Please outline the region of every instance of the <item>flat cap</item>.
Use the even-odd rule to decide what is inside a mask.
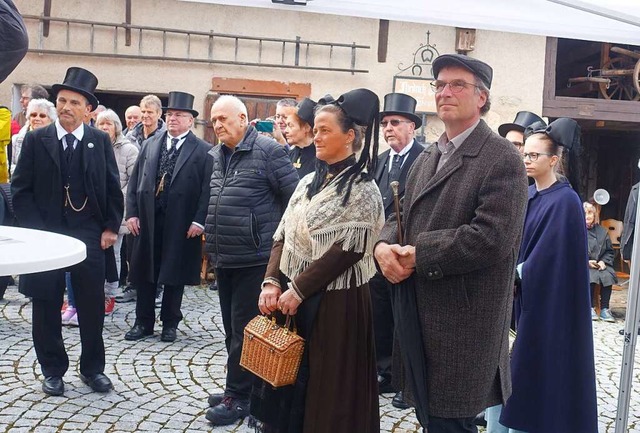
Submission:
[[[469,57],[465,55],[455,54],[444,54],[436,58],[433,62],[432,66],[434,77],[437,78],[441,69],[447,66],[456,66],[465,68],[480,78],[488,89],[491,87],[493,72],[491,66],[477,59]]]

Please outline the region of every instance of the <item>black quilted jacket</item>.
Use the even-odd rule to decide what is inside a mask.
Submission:
[[[215,267],[239,268],[267,264],[272,244],[272,238],[290,198],[298,182],[298,176],[284,148],[273,140],[260,134],[250,125],[245,136],[229,159],[228,168],[224,170],[225,162],[221,144],[217,145],[209,152],[213,157],[213,168],[210,186],[210,198],[205,228],[206,236],[206,250],[209,254]]]

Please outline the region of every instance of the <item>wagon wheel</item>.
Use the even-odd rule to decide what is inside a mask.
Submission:
[[[635,89],[638,94],[640,94],[640,60],[638,60],[635,65],[633,74],[632,78]]]
[[[628,69],[631,65],[628,59],[621,57],[618,57],[609,59],[602,67],[602,75],[609,77],[611,81],[608,85],[604,83],[599,84],[600,91],[604,98],[615,100],[640,100],[640,92],[636,89],[639,85],[636,72],[631,75],[620,75],[615,73],[616,70],[621,70]],[[638,64],[634,65],[638,68],[640,74],[640,68]]]

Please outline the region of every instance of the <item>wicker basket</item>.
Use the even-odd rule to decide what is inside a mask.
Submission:
[[[304,347],[304,339],[297,334],[295,328],[293,331],[289,330],[290,315],[287,319],[287,323],[284,327],[276,323],[274,318],[270,320],[265,316],[260,315],[251,320],[244,329],[244,337],[240,365],[273,386],[278,387],[293,384],[297,376]]]

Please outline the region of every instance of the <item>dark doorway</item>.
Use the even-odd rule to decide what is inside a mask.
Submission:
[[[624,214],[629,193],[633,184],[640,180],[640,171],[638,167],[638,161],[640,157],[640,132],[632,130],[601,130],[594,129],[583,131],[583,143],[585,147],[583,166],[589,179],[588,197],[592,196],[595,189],[602,188],[606,189],[610,195],[610,202],[601,208],[600,220],[609,219],[623,220]]]
[[[139,105],[141,99],[149,93],[118,92],[107,92],[97,91],[95,94],[101,104],[117,113],[123,124],[123,128],[126,128],[125,116],[125,112],[128,107],[134,105]],[[168,102],[168,94],[156,94],[160,99],[164,107]]]

